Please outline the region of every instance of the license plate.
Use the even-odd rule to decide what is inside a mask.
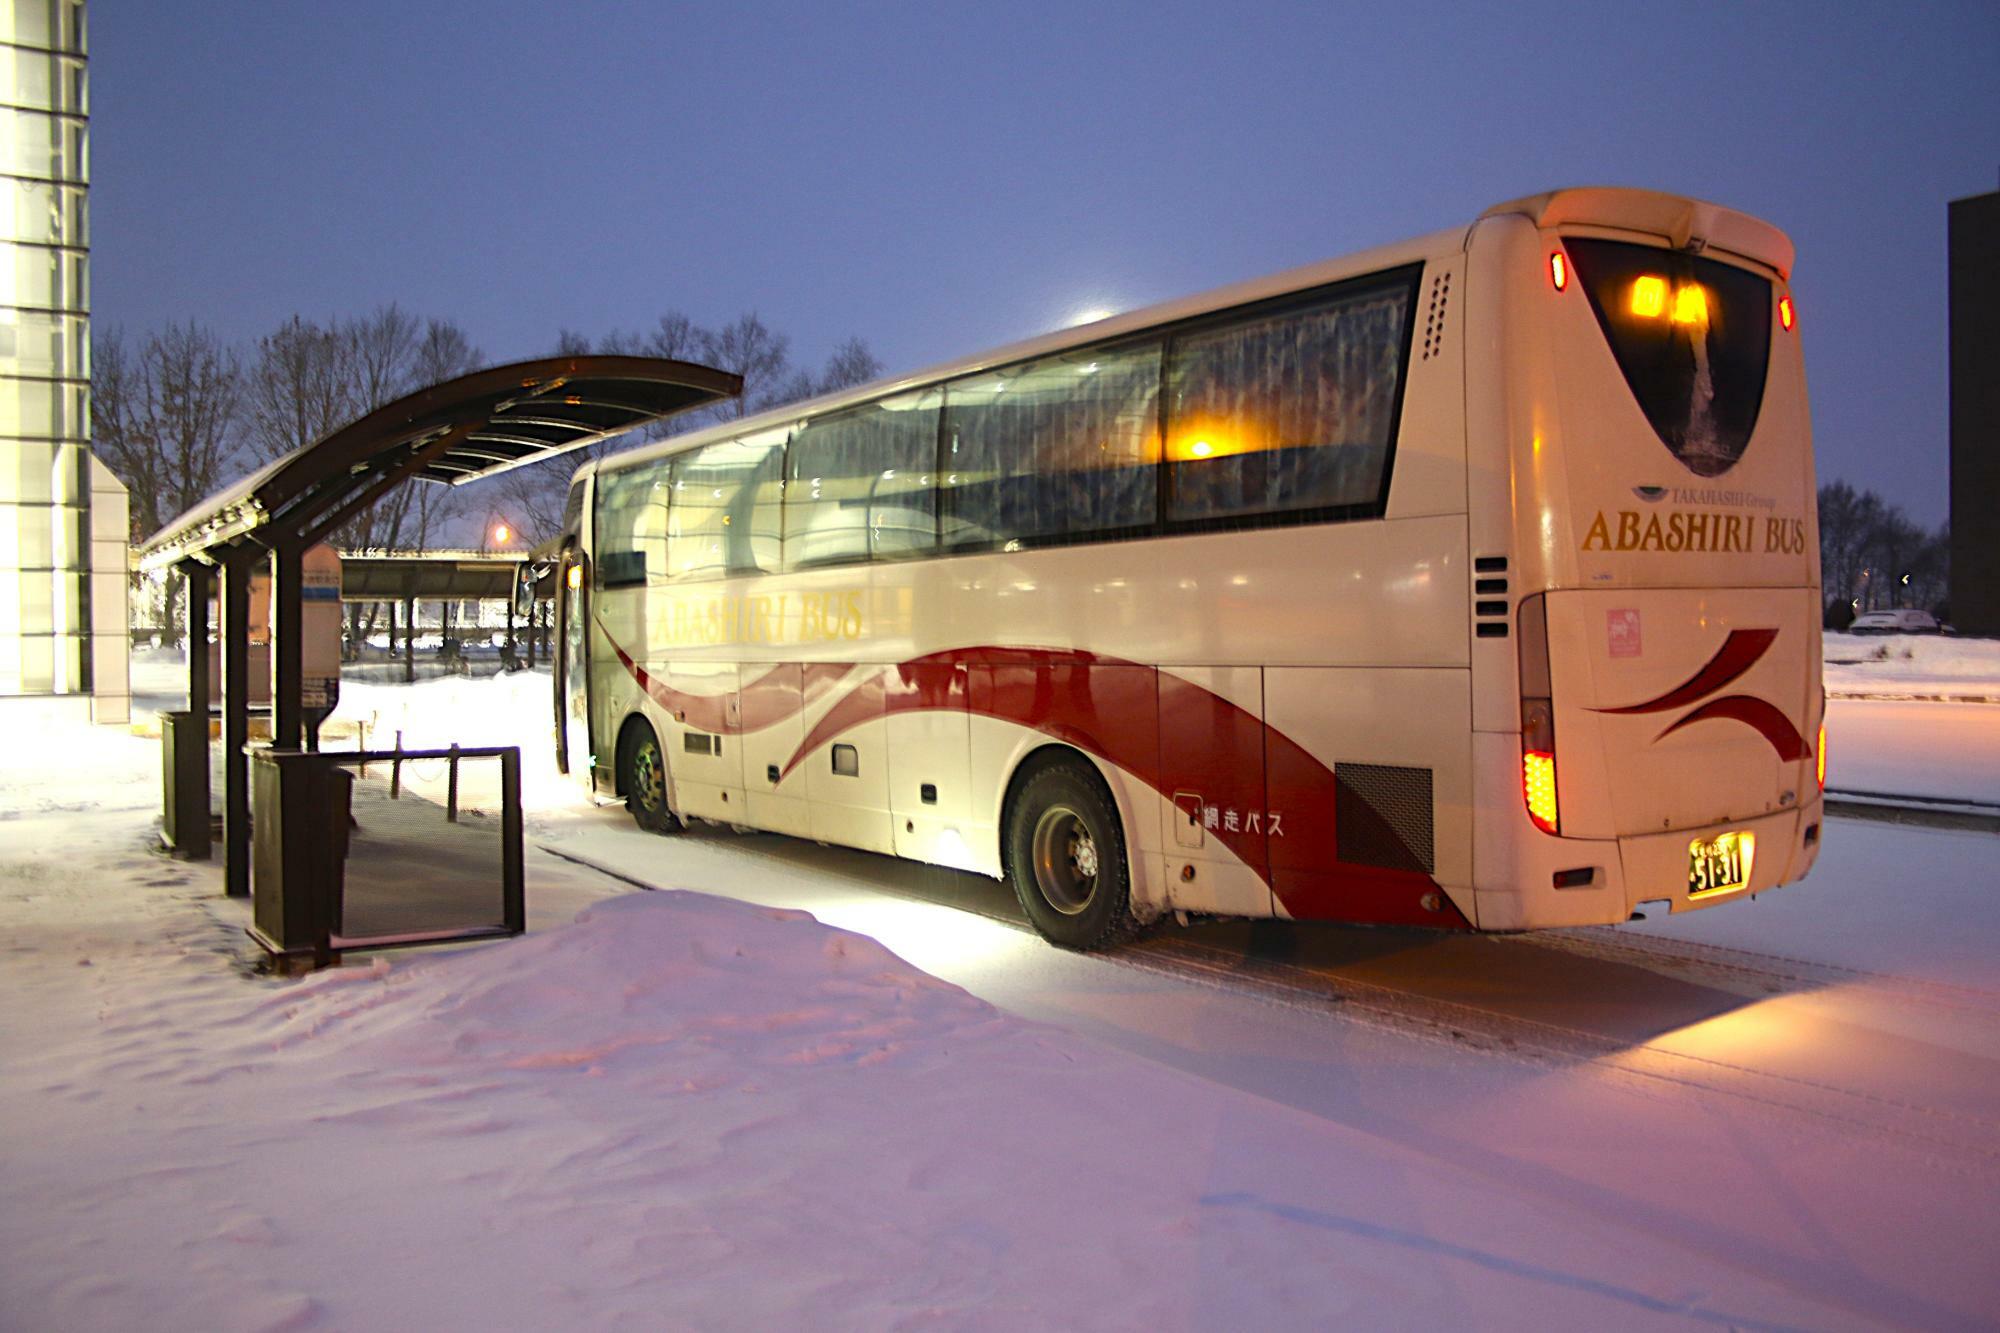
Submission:
[[[1744,888],[1750,880],[1754,853],[1754,834],[1747,832],[1723,833],[1712,840],[1695,840],[1690,844],[1689,877],[1689,895],[1694,896]]]

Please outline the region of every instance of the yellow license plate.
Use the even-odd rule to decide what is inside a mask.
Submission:
[[[1744,888],[1750,880],[1754,854],[1754,835],[1749,832],[1732,832],[1722,834],[1711,840],[1694,840],[1689,847],[1689,895],[1694,896]]]

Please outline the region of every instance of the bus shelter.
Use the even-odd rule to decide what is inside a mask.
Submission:
[[[210,694],[207,642],[210,597],[219,603],[225,885],[232,897],[250,894],[252,865],[249,754],[251,584],[266,569],[270,575],[270,691],[273,751],[301,752],[307,699],[302,656],[302,612],[308,596],[305,554],[403,483],[461,485],[586,446],[741,393],[739,375],[662,357],[582,356],[540,359],[477,371],[387,404],[270,464],[172,520],[138,548],[142,570],[178,569],[189,581],[189,699],[198,716]],[[200,753],[180,769],[200,791],[177,793],[190,807],[208,810],[208,729],[205,714],[188,739]],[[208,825],[205,817],[192,822],[179,853],[194,857],[208,856]]]
[[[527,618],[526,665],[534,666],[539,631],[533,556],[530,551],[366,550],[342,552],[340,598],[346,605],[376,603],[387,607],[387,634],[392,657],[400,645],[406,682],[415,678],[414,648],[419,605],[434,602],[446,608],[465,602],[505,602],[507,654],[517,655],[517,620]],[[448,610],[440,619],[446,635],[451,634]]]

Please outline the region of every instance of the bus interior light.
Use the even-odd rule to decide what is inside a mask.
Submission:
[[[1642,318],[1657,318],[1666,312],[1668,291],[1665,279],[1654,275],[1644,275],[1635,280],[1631,291],[1630,306],[1631,313]]]
[[[1690,283],[1675,289],[1672,316],[1672,322],[1679,324],[1694,324],[1705,325],[1709,319],[1706,292],[1699,284]]]
[[[1790,297],[1786,295],[1779,298],[1779,315],[1782,328],[1786,331],[1791,331],[1794,326],[1795,317],[1793,305]]]
[[[1568,284],[1568,264],[1565,253],[1556,250],[1549,255],[1550,274],[1553,287],[1558,292],[1565,291]]]

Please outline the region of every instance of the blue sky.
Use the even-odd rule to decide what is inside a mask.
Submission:
[[[812,365],[848,334],[862,335],[892,370],[910,369],[1056,326],[1084,307],[1128,308],[1468,220],[1491,203],[1563,184],[1628,184],[1694,194],[1762,215],[1791,233],[1822,475],[1874,487],[1927,524],[1946,517],[1945,203],[2000,187],[2000,7],[1988,4],[1298,5],[442,3],[98,3],[91,6],[93,319],[137,331],[192,317],[246,343],[286,317],[358,314],[386,301],[459,321],[493,360],[546,352],[560,329],[644,328],[670,307],[712,324],[755,309]]]

